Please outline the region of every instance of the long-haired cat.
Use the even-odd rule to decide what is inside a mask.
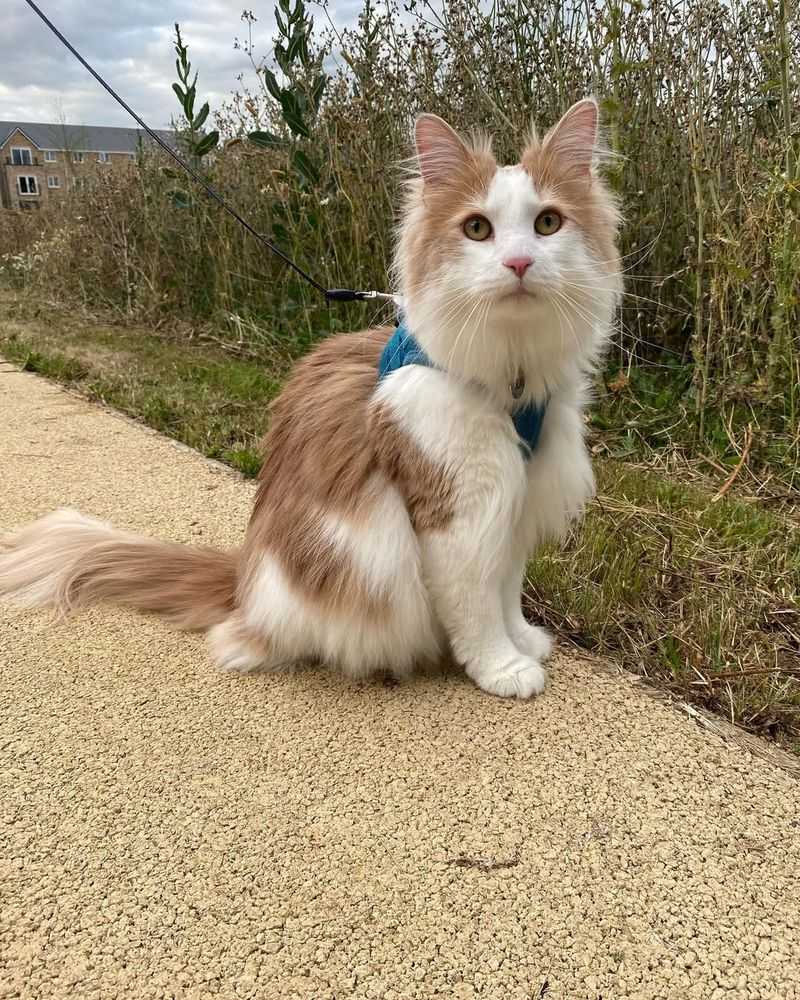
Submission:
[[[607,339],[622,283],[615,239],[619,220],[614,200],[597,174],[598,114],[594,100],[576,103],[542,141],[533,136],[516,165],[498,167],[487,138],[463,139],[438,117],[423,114],[415,124],[417,174],[407,185],[394,267],[403,315],[402,325],[329,338],[299,363],[274,407],[254,509],[241,550],[227,553],[161,543],[125,533],[72,511],[53,512],[0,545],[0,595],[64,612],[93,601],[111,601],[162,614],[182,628],[207,630],[213,659],[226,670],[274,669],[297,660],[314,659],[336,665],[353,677],[386,668],[399,677],[448,650],[480,688],[497,695],[527,697],[543,691],[550,638],[522,616],[520,594],[526,560],[541,541],[559,537],[593,492],[593,477],[584,441],[582,416],[586,377]]]

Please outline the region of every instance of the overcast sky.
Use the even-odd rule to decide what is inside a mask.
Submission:
[[[256,29],[256,50],[260,55],[269,50],[273,26],[273,0],[259,7],[248,0],[65,0],[36,0],[39,6],[89,62],[152,127],[167,127],[178,106],[170,85],[175,78],[174,55],[171,42],[174,22],[178,20],[194,66],[199,71],[198,96],[211,102],[212,108],[225,100],[236,85],[236,76],[249,68],[244,52],[234,50],[233,41],[247,32],[239,17],[246,2],[259,19]],[[130,126],[135,124],[58,41],[23,0],[0,0],[0,120],[18,120]],[[339,26],[352,22],[361,6],[359,0],[332,0],[329,6]]]

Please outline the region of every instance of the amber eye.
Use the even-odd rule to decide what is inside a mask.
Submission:
[[[488,219],[482,216],[476,215],[467,219],[463,225],[463,231],[468,238],[475,241],[484,241],[492,235],[492,226]]]
[[[561,216],[557,211],[551,209],[543,211],[539,214],[535,221],[534,228],[539,235],[546,236],[554,234],[561,228],[563,220]]]

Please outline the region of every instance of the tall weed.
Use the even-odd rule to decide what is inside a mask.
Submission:
[[[627,287],[611,369],[619,369],[616,395],[599,419],[639,447],[709,449],[734,461],[750,424],[750,460],[771,468],[793,489],[800,460],[800,75],[800,19],[791,15],[790,0],[568,0],[469,0],[365,2],[355,26],[315,28],[302,0],[281,0],[274,62],[260,64],[249,41],[239,43],[253,70],[215,122],[224,142],[204,164],[210,180],[257,226],[327,285],[385,288],[399,173],[414,114],[433,109],[461,129],[484,127],[494,132],[499,155],[513,158],[533,120],[540,129],[554,122],[572,101],[592,91],[601,99],[613,159],[609,174],[624,203]],[[325,332],[375,319],[365,306],[335,313],[202,194],[176,200],[174,179],[157,159],[144,155],[129,175],[102,178],[90,196],[69,195],[60,211],[22,217],[9,211],[0,216],[0,252],[6,277],[38,298],[151,323],[207,332],[255,355],[280,343],[293,355]],[[29,266],[33,253],[47,260],[47,266]]]

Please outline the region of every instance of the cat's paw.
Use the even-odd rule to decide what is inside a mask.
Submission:
[[[525,656],[517,656],[501,665],[486,667],[468,672],[477,685],[486,692],[501,697],[514,697],[526,699],[539,694],[544,690],[546,679],[546,672],[535,659]]]
[[[516,645],[522,653],[536,660],[541,661],[548,659],[552,652],[553,640],[549,633],[541,627],[530,625],[526,625],[512,636]]]

